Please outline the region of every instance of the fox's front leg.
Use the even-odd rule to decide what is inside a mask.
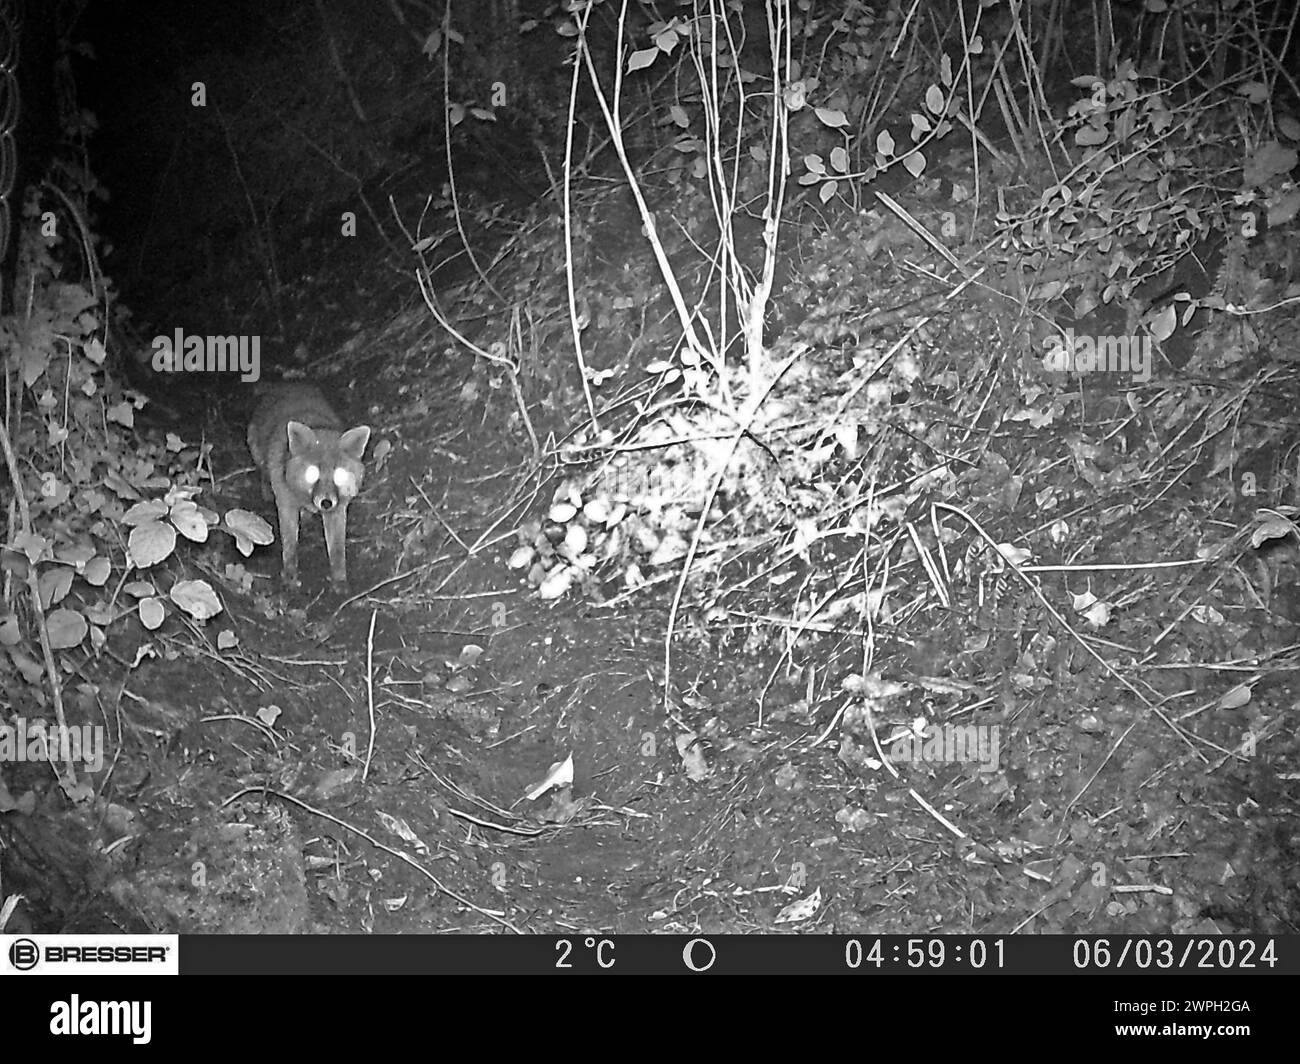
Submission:
[[[299,531],[300,510],[297,504],[288,500],[277,500],[277,505],[280,533],[282,544],[282,578],[285,583],[293,585],[298,583],[297,555]]]
[[[346,504],[338,504],[334,508],[322,511],[322,518],[327,551],[331,573],[331,582],[337,590],[344,590],[347,584],[346,561],[346,527],[347,509]]]

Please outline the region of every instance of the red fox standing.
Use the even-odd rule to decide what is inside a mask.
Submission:
[[[348,506],[359,490],[364,470],[362,458],[372,430],[363,425],[342,432],[342,423],[317,386],[298,382],[269,385],[248,426],[247,442],[254,461],[266,477],[276,504],[282,548],[282,574],[286,583],[298,583],[297,558],[300,513],[304,510],[321,513],[332,583],[338,590],[346,587],[346,527]]]

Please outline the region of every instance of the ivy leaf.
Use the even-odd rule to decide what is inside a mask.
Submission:
[[[73,576],[73,570],[65,566],[55,566],[42,572],[38,580],[42,608],[47,610],[61,602],[70,590]]]
[[[49,351],[44,346],[33,344],[23,351],[20,362],[20,370],[23,382],[30,389],[45,371],[49,361]]]
[[[1167,340],[1174,332],[1177,326],[1177,313],[1176,306],[1172,301],[1157,315],[1150,325],[1150,330],[1153,336],[1160,342]]]
[[[128,555],[134,567],[144,569],[158,563],[168,557],[173,551],[176,541],[176,532],[171,526],[158,521],[152,521],[133,528],[128,541]]]
[[[1285,147],[1273,139],[1262,144],[1252,152],[1243,169],[1243,183],[1258,187],[1270,184],[1273,179],[1289,173],[1297,164],[1297,151],[1293,148]]]
[[[1240,86],[1237,91],[1242,96],[1249,102],[1253,104],[1261,104],[1266,102],[1270,96],[1266,85],[1257,81],[1251,81]]]
[[[59,609],[49,614],[46,620],[51,648],[56,649],[69,649],[79,645],[86,634],[88,627],[84,617],[78,611],[67,609]]]
[[[165,608],[156,597],[151,596],[141,600],[138,606],[139,617],[142,624],[146,629],[153,631],[157,630],[165,619]]]
[[[652,39],[658,48],[665,53],[671,53],[676,47],[679,42],[681,35],[675,25],[671,25],[655,34]]]
[[[10,659],[22,676],[25,682],[30,685],[37,685],[41,683],[44,675],[43,667],[32,658],[14,646],[8,649]]]
[[[129,526],[134,526],[156,521],[166,516],[168,509],[167,505],[161,500],[147,500],[134,505],[121,517],[121,522]]]
[[[170,590],[169,596],[173,602],[197,621],[205,621],[221,612],[223,608],[214,590],[208,582],[203,580],[177,581]]]
[[[206,543],[208,536],[208,525],[199,511],[198,507],[192,502],[186,501],[175,506],[169,516],[172,524],[180,533],[193,542],[200,543]]]
[[[50,557],[50,550],[48,542],[45,538],[37,533],[19,532],[15,537],[11,545],[14,550],[25,555],[32,564]]]
[[[660,49],[656,48],[642,49],[633,52],[629,58],[627,66],[627,74],[651,66],[660,53]]]
[[[1106,127],[1098,127],[1090,124],[1080,128],[1075,135],[1075,141],[1078,145],[1086,147],[1096,146],[1105,143],[1109,135]]]
[[[226,513],[224,521],[225,528],[234,536],[237,549],[246,557],[250,555],[255,545],[268,545],[274,541],[274,534],[268,523],[257,514],[241,509],[232,509]]]
[[[1300,535],[1296,525],[1282,514],[1270,511],[1265,511],[1259,523],[1251,530],[1250,543],[1252,548],[1258,548],[1267,541],[1286,537],[1294,533]]]

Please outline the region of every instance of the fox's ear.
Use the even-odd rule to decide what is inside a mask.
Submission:
[[[318,447],[317,437],[313,429],[302,423],[291,420],[286,425],[290,456],[298,456],[311,449]]]
[[[350,458],[358,462],[362,461],[363,455],[368,442],[371,431],[369,427],[362,425],[349,430],[341,435],[339,442],[340,450]]]

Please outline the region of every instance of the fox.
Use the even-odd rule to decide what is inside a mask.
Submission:
[[[307,511],[321,514],[330,571],[330,582],[337,591],[347,588],[346,537],[348,507],[360,489],[364,472],[363,456],[372,431],[366,424],[343,430],[343,423],[318,386],[301,381],[268,385],[248,425],[246,444],[275,502],[282,548],[282,580],[291,586],[299,583],[297,562],[300,514]]]

